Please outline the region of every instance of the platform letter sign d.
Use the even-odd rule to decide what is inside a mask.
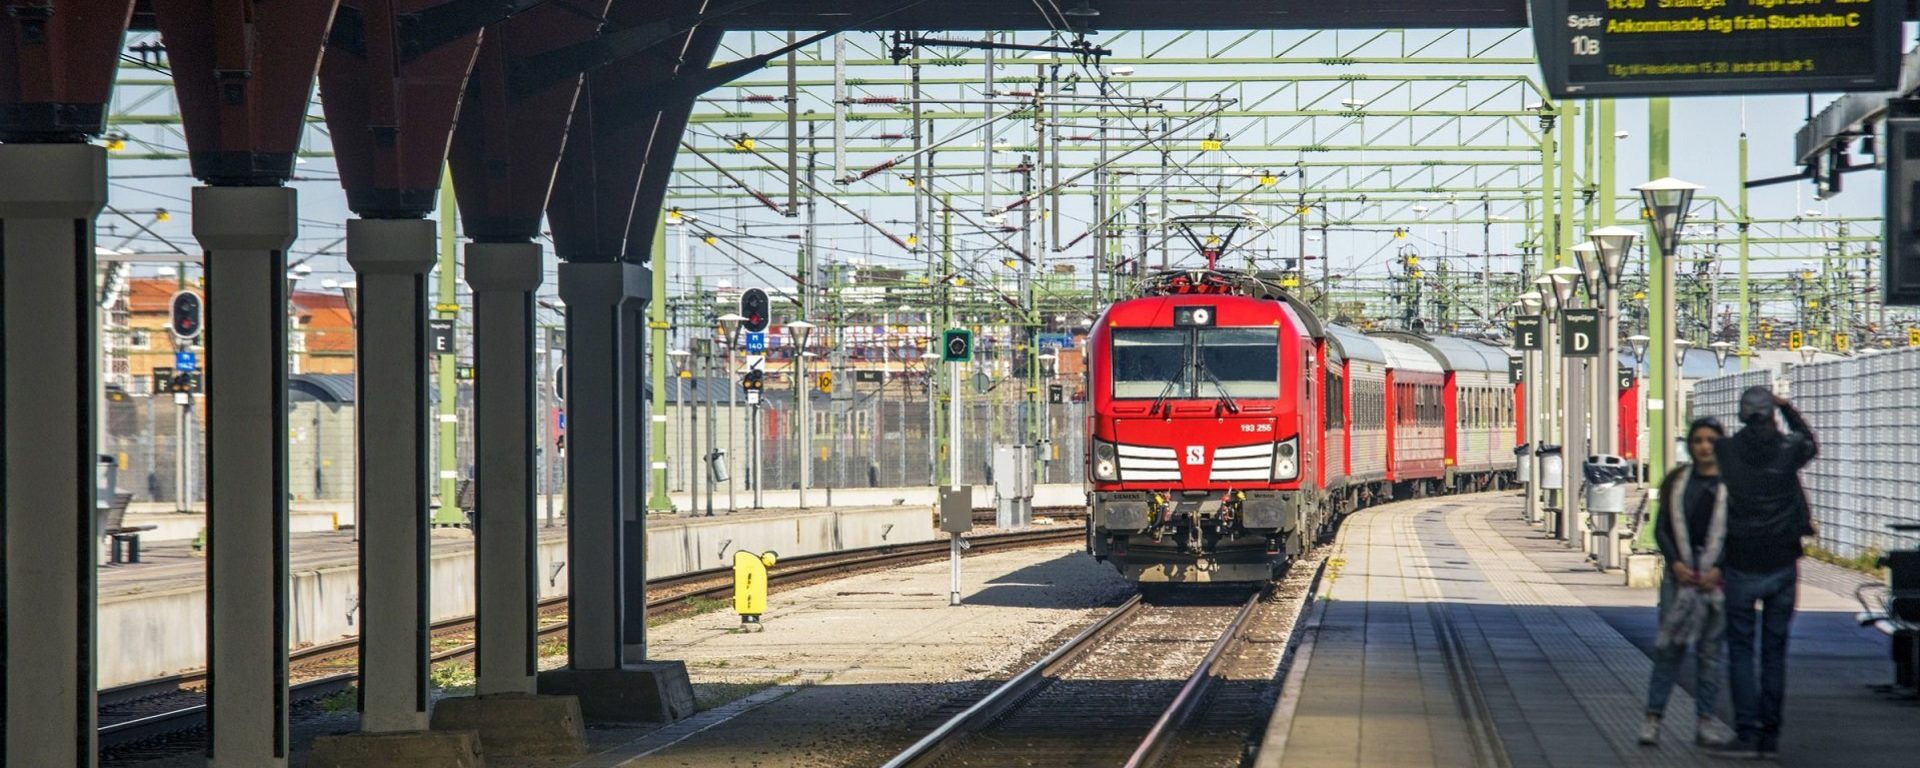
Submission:
[[[1597,344],[1600,331],[1599,312],[1593,309],[1569,309],[1562,312],[1562,340],[1566,357],[1594,357],[1598,355]]]
[[[1516,317],[1514,335],[1515,348],[1529,351],[1542,349],[1541,327],[1542,321],[1540,315],[1528,315]]]

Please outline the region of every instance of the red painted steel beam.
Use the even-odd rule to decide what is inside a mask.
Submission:
[[[470,70],[480,46],[480,32],[466,32],[426,50],[409,50],[401,18],[441,4],[438,0],[342,0],[342,22],[330,37],[320,71],[322,103],[349,208],[365,218],[421,218],[433,211],[453,126]]]
[[[334,0],[307,0],[303,2],[266,2],[262,0],[151,0],[167,50],[188,143],[192,174],[212,185],[280,185],[291,177],[320,53],[337,4]]]
[[[668,90],[662,87],[680,72],[705,67],[711,52],[699,57],[694,41],[717,41],[719,31],[696,28],[644,53],[607,64],[589,73],[570,129],[547,211],[558,257],[571,261],[617,261],[630,252],[645,253],[651,242],[629,242],[642,175],[653,154],[659,118],[667,105]],[[697,2],[645,3],[628,0],[615,4],[609,20],[614,27],[627,28],[698,10]],[[672,141],[678,142],[681,130],[673,130]]]
[[[550,5],[535,8],[488,28],[471,75],[454,133],[449,158],[465,233],[477,242],[525,242],[537,237],[582,81],[578,74],[521,92],[513,86],[513,77],[531,59],[593,38],[609,0],[593,0],[573,9]]]
[[[132,11],[133,0],[0,0],[0,141],[39,142],[78,142],[104,131],[104,106],[110,97],[118,64],[118,57]]]
[[[655,228],[661,225],[660,219],[677,154],[681,146],[694,104],[694,95],[677,95],[664,101],[648,148],[629,222],[625,258],[630,261],[650,261]],[[724,33],[723,29],[703,27],[695,30],[683,55],[682,73],[705,71],[714,57]]]

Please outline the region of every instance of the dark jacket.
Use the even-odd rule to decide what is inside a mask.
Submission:
[[[1746,571],[1772,571],[1789,566],[1802,555],[1799,538],[1812,532],[1810,510],[1797,472],[1817,455],[1817,442],[1799,412],[1789,405],[1779,408],[1790,429],[1783,433],[1771,424],[1752,425],[1719,442],[1715,449],[1721,477],[1728,490],[1727,538],[1724,562],[1727,568]]]
[[[1697,550],[1706,548],[1720,482],[1718,475],[1702,477],[1694,474],[1684,488],[1677,481],[1684,472],[1677,468],[1667,474],[1660,493],[1659,516],[1654,520],[1656,544],[1666,562],[1691,562],[1693,553],[1682,559],[1668,516],[1676,514],[1685,514],[1691,547]],[[1715,567],[1721,563],[1707,564]]]

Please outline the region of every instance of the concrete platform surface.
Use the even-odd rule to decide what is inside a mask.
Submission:
[[[1670,701],[1662,745],[1638,746],[1656,619],[1654,590],[1625,587],[1622,575],[1595,571],[1582,555],[1525,524],[1518,495],[1488,494],[1392,505],[1358,513],[1342,524],[1321,593],[1256,764],[1263,766],[1686,766],[1723,764],[1692,747],[1691,673]],[[1852,625],[1851,587],[1867,577],[1805,560],[1790,649],[1787,704],[1779,764],[1801,766],[1887,766],[1909,758],[1920,709],[1881,698],[1864,687],[1890,678],[1886,638]],[[1720,718],[1731,719],[1722,685]]]
[[[734,551],[742,549],[794,556],[897,543],[925,541],[936,537],[930,507],[888,504],[810,509],[766,509],[699,517],[663,515],[648,517],[647,572],[656,578],[729,565]],[[158,544],[147,549],[142,563],[102,568],[99,574],[100,685],[110,686],[168,675],[204,666],[206,558],[185,542]],[[295,647],[328,642],[357,635],[358,545],[349,532],[293,534],[290,549],[290,643]],[[474,614],[473,539],[467,528],[435,529],[430,562],[431,619],[438,620]],[[563,596],[566,588],[566,528],[541,528],[536,550],[539,597]]]

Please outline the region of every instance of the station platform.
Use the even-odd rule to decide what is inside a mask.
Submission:
[[[1545,536],[1524,521],[1519,495],[1490,494],[1363,510],[1344,521],[1257,761],[1262,768],[1305,766],[1683,766],[1723,764],[1694,749],[1690,667],[1668,706],[1663,742],[1656,748],[1637,744],[1656,630],[1655,589],[1625,587],[1621,574],[1597,572],[1583,554]],[[1789,646],[1788,687],[1779,764],[1810,766],[1887,766],[1909,760],[1920,708],[1887,699],[1865,688],[1891,679],[1887,637],[1854,625],[1852,588],[1870,577],[1803,559],[1798,606]],[[1718,708],[1723,724],[1732,719],[1724,684]]]
[[[174,674],[204,666],[207,558],[187,541],[156,543],[143,549],[141,563],[100,567],[98,575],[99,684],[107,687]],[[656,515],[648,516],[648,574],[661,577],[728,565],[734,550],[773,551],[789,556],[929,540],[937,536],[929,506],[921,505],[881,505],[721,511],[714,516]],[[296,648],[357,635],[358,545],[351,530],[290,534],[290,641]],[[431,618],[437,621],[474,614],[473,537],[467,528],[435,529],[431,547]],[[566,530],[563,517],[557,526],[540,529],[537,551],[540,598],[566,594]]]

